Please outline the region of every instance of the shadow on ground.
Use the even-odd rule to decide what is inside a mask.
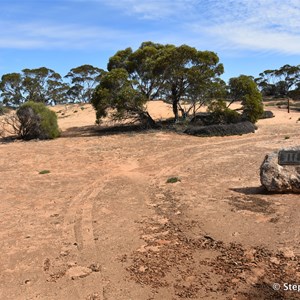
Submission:
[[[236,188],[232,188],[229,190],[246,195],[264,195],[271,194],[262,186],[250,187]]]
[[[141,133],[150,131],[154,130],[158,130],[161,128],[143,128],[142,126],[138,125],[125,125],[106,127],[102,127],[94,125],[89,125],[91,126],[73,127],[69,128],[61,133],[61,138],[78,137],[104,136],[113,135],[127,133]]]

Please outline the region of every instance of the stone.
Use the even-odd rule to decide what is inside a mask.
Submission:
[[[73,266],[75,267],[71,267],[67,272],[67,275],[73,280],[86,277],[92,273],[92,270],[89,268],[81,266]]]
[[[300,146],[298,147],[294,147],[282,149],[273,152],[267,155],[266,156],[260,168],[260,179],[261,183],[268,191],[278,193],[300,193],[300,163],[296,165],[294,160],[285,164],[279,164],[282,160],[281,158],[284,153],[289,153],[293,152],[296,153],[300,152]]]

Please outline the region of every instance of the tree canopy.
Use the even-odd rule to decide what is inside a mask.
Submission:
[[[217,95],[223,85],[219,77],[224,72],[223,65],[219,63],[219,58],[215,53],[208,51],[200,51],[192,47],[186,45],[176,46],[168,44],[164,45],[151,42],[143,42],[135,52],[130,47],[119,51],[109,59],[108,66],[108,72],[104,74],[94,94],[92,102],[97,112],[97,119],[105,115],[104,110],[107,111],[110,107],[119,111],[127,111],[129,114],[133,112],[133,103],[137,110],[143,109],[143,113],[137,115],[145,117],[145,114],[150,117],[146,111],[144,105],[147,100],[163,99],[172,103],[175,120],[179,118],[179,111],[184,112],[180,104],[180,101],[188,102],[194,105],[197,101],[202,102],[216,94]],[[111,83],[107,88],[107,81],[111,82],[111,78],[115,78],[114,89],[111,88]],[[133,94],[135,100],[129,105],[128,94]]]
[[[252,76],[241,75],[238,77],[234,77],[229,80],[229,95],[231,102],[239,100],[243,106],[243,115],[244,119],[248,120],[253,123],[255,123],[263,112],[262,96]]]
[[[17,73],[10,73],[2,76],[0,84],[1,95],[3,103],[6,104],[13,104],[18,106],[26,100],[24,93],[23,79],[21,74]]]
[[[67,95],[74,101],[72,102],[88,103],[90,102],[95,87],[100,81],[101,76],[104,71],[101,69],[87,64],[71,69],[70,71],[65,77],[71,79],[71,85],[69,89]]]
[[[258,75],[260,76],[255,79],[262,92],[266,96],[285,97],[289,96],[290,92],[294,90],[298,90],[300,82],[300,65],[292,66],[287,64],[278,69],[270,70],[266,70]]]
[[[99,83],[103,70],[89,65],[83,65],[72,69],[64,78],[70,79],[70,84],[64,81],[64,79],[60,74],[49,68],[43,67],[32,69],[23,69],[21,73],[12,73],[4,74],[1,79],[0,84],[1,97],[3,104],[18,107],[26,101],[40,102],[46,104],[54,104],[74,102],[90,102],[95,86]]]

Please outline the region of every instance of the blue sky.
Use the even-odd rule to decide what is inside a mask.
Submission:
[[[105,69],[109,58],[117,51],[129,47],[135,49],[144,41],[149,41],[179,45],[187,44],[201,50],[209,50],[217,53],[225,68],[224,80],[242,74],[256,76],[264,70],[278,68],[285,64],[300,65],[300,0],[134,0],[0,0],[0,76],[12,72],[19,72],[25,68],[47,67],[59,72],[63,77],[72,68],[86,63]]]

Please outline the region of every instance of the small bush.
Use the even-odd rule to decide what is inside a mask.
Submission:
[[[208,107],[208,113],[209,111],[211,116],[211,120],[210,124],[206,124],[204,125],[223,124],[232,124],[237,123],[241,121],[241,115],[237,112],[226,107],[226,103],[223,101],[213,101]]]
[[[51,172],[48,170],[43,170],[38,173],[40,174],[48,174]]]
[[[167,178],[169,179],[165,182],[168,183],[174,183],[182,181],[177,177],[170,177],[172,178]]]
[[[18,135],[22,138],[27,140],[32,139],[52,139],[58,137],[60,133],[57,122],[57,117],[55,113],[47,108],[44,104],[32,102],[31,101],[22,105],[17,111],[17,116],[20,124],[19,127],[19,131]]]
[[[285,140],[290,139],[290,136],[285,136]]]
[[[262,98],[261,94],[258,92],[256,93],[251,94],[247,94],[244,96],[243,105],[243,112],[242,117],[244,121],[249,121],[253,123],[253,124],[257,122],[260,117],[263,113],[263,109]]]

